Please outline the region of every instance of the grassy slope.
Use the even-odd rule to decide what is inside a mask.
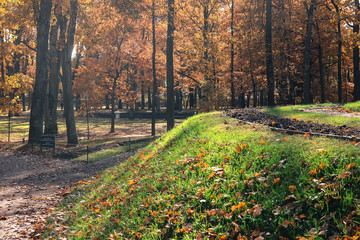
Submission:
[[[350,127],[355,127],[360,128],[360,118],[350,118],[338,116],[333,116],[325,114],[300,111],[297,110],[310,107],[331,106],[331,104],[316,104],[312,105],[298,105],[282,107],[274,108],[267,108],[262,111],[267,114],[274,115],[286,118],[292,118],[297,117],[299,120],[315,122],[321,124],[328,124],[338,126],[346,125]]]
[[[46,238],[91,239],[193,239],[197,238],[224,239],[235,238],[240,235],[247,236],[262,236],[267,239],[294,239],[298,236],[320,235],[319,239],[335,235],[355,235],[360,222],[359,210],[360,186],[360,167],[359,147],[350,142],[321,138],[310,138],[302,136],[285,136],[257,126],[240,125],[234,120],[216,113],[198,115],[191,118],[131,158],[125,163],[106,171],[101,175],[80,184],[73,190],[69,199],[64,202],[58,214],[62,220],[48,219]],[[69,227],[65,229],[60,224],[64,224]]]

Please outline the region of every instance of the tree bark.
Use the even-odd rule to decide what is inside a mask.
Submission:
[[[321,103],[325,103],[326,101],[325,87],[324,72],[323,59],[323,55],[321,41],[320,30],[318,24],[316,24],[316,28],[318,37],[318,56],[319,68],[320,78],[321,96]]]
[[[266,59],[266,74],[267,78],[268,98],[268,106],[273,106],[275,105],[274,98],[274,76],[273,63],[272,42],[272,0],[266,0],[266,18],[265,33],[265,37]]]
[[[353,94],[354,96],[354,101],[356,101],[360,100],[360,78],[359,59],[359,48],[357,44],[355,44],[355,46],[353,49],[353,55],[354,75],[354,90]],[[359,23],[357,22],[354,24],[353,31],[357,36],[359,33]],[[360,0],[354,0],[355,2],[355,4],[356,10],[360,10],[359,1]],[[356,21],[359,21],[359,17],[357,13],[356,16]]]
[[[5,82],[5,70],[4,61],[4,57],[1,53],[0,57],[1,65],[0,67],[1,71],[1,81],[4,82]],[[2,31],[0,31],[0,39],[2,46],[4,43],[4,36]]]
[[[330,0],[333,5],[336,11],[337,19],[337,27],[338,33],[337,31],[338,37],[338,42],[337,61],[338,80],[338,102],[341,103],[342,103],[343,99],[342,98],[342,61],[341,62],[342,56],[342,39],[341,26],[341,22],[339,6],[336,4],[335,4],[334,0]]]
[[[304,96],[304,104],[308,104],[312,103],[311,90],[311,64],[310,60],[311,48],[311,39],[312,33],[313,17],[313,13],[316,2],[315,0],[311,0],[311,3],[309,9],[305,3],[307,14],[306,35],[305,43],[304,64],[304,84],[303,88]]]
[[[141,92],[141,109],[145,109],[145,89],[144,84],[142,81]]]
[[[31,110],[30,115],[29,138],[29,143],[35,142],[39,140],[43,133],[43,122],[44,104],[46,97],[46,91],[48,79],[48,39],[50,24],[50,20],[52,5],[52,0],[41,0],[40,5],[39,14],[37,20],[37,33],[36,68],[36,73],[34,90],[32,100]]]
[[[74,42],[75,33],[76,27],[77,11],[77,7],[78,1],[76,0],[70,0],[71,12],[67,34],[67,41],[65,46],[63,50],[62,61],[63,78],[62,79],[64,95],[64,110],[66,121],[67,134],[67,138],[68,144],[78,144],[78,140],[75,121],[74,112],[73,98],[72,87],[72,82],[71,75],[72,77],[71,64],[71,58]]]
[[[151,126],[152,132],[152,136],[156,136],[156,114],[157,94],[157,84],[156,65],[156,27],[155,22],[156,24],[155,7],[155,0],[153,0],[152,5],[152,28],[153,34],[152,45],[153,49],[152,58],[152,63],[153,79],[153,83],[152,102],[152,122]],[[151,104],[151,100],[149,96],[149,104]],[[150,97],[150,87],[148,92]]]
[[[231,86],[231,107],[235,108],[236,104],[235,94],[234,79],[234,58],[235,54],[234,49],[234,6],[235,2],[236,1],[232,0],[231,5],[231,45],[231,59],[230,68]]]
[[[151,89],[152,88],[148,87],[148,91],[147,95],[148,101],[148,109],[151,109],[152,108],[152,104],[151,101],[152,103],[151,99],[152,95],[151,94]]]
[[[57,14],[57,10],[58,6],[57,5],[54,7],[54,11],[57,18],[57,23],[51,26],[50,35],[50,44],[49,59],[50,63],[49,70],[49,88],[47,98],[46,108],[47,110],[45,114],[45,134],[58,134],[57,116],[58,94],[59,90],[60,74],[60,67],[61,63],[60,56],[60,52],[58,49],[58,32],[60,24],[64,25],[61,17]],[[64,38],[66,33],[61,33]],[[63,25],[61,30],[64,31]]]
[[[116,92],[117,84],[117,80],[120,74],[117,70],[116,77],[113,78],[113,83],[111,95],[111,126],[110,133],[114,133],[115,131],[115,102]]]
[[[167,130],[171,130],[174,126],[174,72],[173,55],[174,33],[174,0],[168,0],[168,23],[167,38],[166,55],[167,77]]]

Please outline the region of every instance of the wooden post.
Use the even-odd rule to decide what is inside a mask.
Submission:
[[[9,111],[8,116],[8,142],[10,142],[11,128],[11,111]]]
[[[87,146],[87,160],[86,162],[88,165],[89,161],[89,146]]]

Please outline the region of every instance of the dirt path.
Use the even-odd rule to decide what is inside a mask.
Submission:
[[[0,239],[4,240],[11,239],[35,239],[39,238],[39,233],[44,221],[69,189],[72,183],[89,178],[105,169],[120,163],[129,158],[135,152],[122,153],[114,157],[87,164],[45,157],[0,151]]]
[[[357,112],[351,111],[347,111],[340,106],[335,106],[333,107],[316,107],[308,108],[298,109],[299,111],[310,112],[319,113],[328,115],[333,116],[338,116],[350,118],[360,118],[360,114]]]
[[[306,122],[299,120],[284,118],[276,116],[266,114],[261,112],[256,109],[250,109],[241,109],[231,110],[226,112],[227,115],[238,119],[242,121],[261,124],[280,129],[313,133],[325,134],[351,138],[354,137],[360,138],[360,129],[352,127],[349,127],[345,125],[341,126],[335,126],[327,124],[318,124],[311,122]]]

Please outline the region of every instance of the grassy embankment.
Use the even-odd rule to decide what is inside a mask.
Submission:
[[[272,132],[264,127],[244,125],[239,125],[236,120],[217,113],[198,115],[187,120],[177,127],[122,164],[107,170],[102,174],[79,184],[71,193],[68,199],[62,203],[56,218],[48,219],[46,232],[43,238],[93,239],[241,239],[261,237],[268,239],[314,239],[327,239],[332,236],[359,236],[360,214],[360,169],[359,146],[351,142],[324,138],[300,136],[290,136]]]
[[[334,106],[334,104],[314,104],[312,105],[298,105],[281,107],[273,108],[267,108],[263,110],[264,113],[281,117],[287,118],[291,118],[291,119],[296,117],[297,119],[305,121],[309,121],[321,124],[328,124],[338,126],[347,125],[345,126],[360,128],[360,118],[354,118],[356,117],[351,118],[343,116],[339,116],[329,115],[324,113],[320,113],[304,111],[299,111],[307,108],[318,107],[322,107],[326,108],[327,107]],[[356,110],[356,103],[354,104],[345,105],[344,108],[346,110],[345,106],[352,106]],[[353,109],[355,116],[360,113],[358,113]]]

